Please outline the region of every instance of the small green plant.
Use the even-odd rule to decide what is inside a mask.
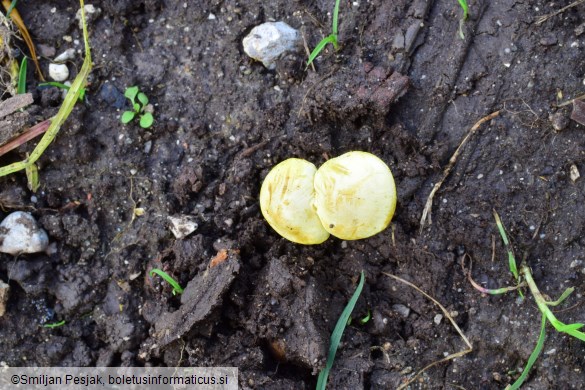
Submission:
[[[62,83],[56,82],[52,81],[54,82],[47,82],[38,84],[38,87],[42,87],[51,86],[59,88],[68,91],[71,87],[67,85]],[[80,91],[79,97],[79,101],[83,101],[85,99],[86,89],[87,88],[81,88]]]
[[[320,372],[317,383],[316,390],[325,390],[329,373],[332,367],[339,344],[342,336],[351,314],[360,295],[365,281],[365,275],[362,270],[360,277],[360,280],[356,289],[338,320],[331,336],[328,356],[325,368]]]
[[[64,320],[62,320],[62,321],[54,323],[47,324],[41,325],[45,328],[53,329],[65,325],[66,321]]]
[[[26,93],[27,70],[27,57],[23,57],[20,67],[19,72],[19,76],[17,86],[17,94],[22,94]]]
[[[172,286],[173,288],[172,294],[174,295],[178,294],[182,294],[184,290],[176,280],[172,278],[172,277],[162,270],[157,268],[155,268],[150,271],[150,276],[152,277],[156,274],[162,278]]]
[[[526,365],[518,379],[512,384],[507,386],[505,390],[515,390],[519,389],[526,379],[530,370],[541,352],[543,348],[546,334],[546,326],[547,320],[559,332],[565,333],[578,339],[585,342],[585,333],[579,331],[585,324],[579,323],[565,324],[557,319],[549,307],[558,305],[564,301],[574,291],[573,287],[567,288],[562,294],[560,298],[555,301],[547,300],[541,293],[532,276],[531,269],[525,264],[524,260],[518,269],[516,265],[516,259],[502,223],[498,214],[494,210],[494,218],[508,254],[509,268],[516,281],[516,286],[497,289],[487,289],[477,284],[471,277],[471,269],[467,272],[467,276],[473,287],[486,294],[495,295],[501,294],[527,286],[537,305],[541,313],[540,333],[535,347],[528,360]]]
[[[154,118],[151,112],[147,111],[147,108],[149,101],[148,97],[142,92],[140,92],[138,86],[134,86],[126,89],[124,96],[129,99],[133,107],[133,111],[125,111],[121,117],[121,121],[124,125],[130,122],[138,115],[140,119],[139,123],[142,128],[149,128],[154,123]]]
[[[465,37],[463,31],[463,25],[465,21],[466,21],[468,17],[469,9],[467,2],[467,0],[458,0],[459,3],[463,11],[463,15],[459,22],[459,34],[462,40],[466,38]]]
[[[338,37],[338,21],[340,0],[336,0],[334,8],[332,24],[332,33],[320,41],[310,54],[307,64],[307,68],[309,66],[325,47],[329,43],[333,45],[336,52],[339,48]],[[465,1],[461,0],[459,1]]]

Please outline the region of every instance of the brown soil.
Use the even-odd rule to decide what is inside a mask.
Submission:
[[[570,105],[559,109],[555,105],[585,92],[585,5],[573,7],[538,24],[538,17],[558,10],[570,1],[472,0],[462,40],[458,33],[461,10],[455,1],[341,1],[339,52],[327,49],[315,64],[316,72],[304,69],[304,56],[289,56],[272,72],[245,56],[240,41],[253,27],[267,20],[282,20],[302,31],[310,48],[328,33],[333,1],[218,1],[107,0],[94,3],[102,13],[89,24],[94,63],[86,104],[79,103],[39,163],[41,186],[33,203],[24,172],[0,179],[1,217],[14,210],[31,210],[57,247],[53,255],[0,256],[0,278],[12,287],[4,316],[0,317],[0,361],[10,366],[182,365],[239,367],[241,388],[282,389],[314,389],[317,373],[324,365],[331,331],[364,270],[367,281],[353,317],[373,316],[365,326],[354,321],[346,330],[328,383],[331,389],[393,389],[425,365],[466,347],[447,320],[435,321],[440,310],[420,294],[382,274],[391,273],[411,281],[445,305],[474,346],[470,354],[426,371],[417,381],[417,388],[502,389],[517,378],[538,338],[540,314],[531,296],[520,302],[516,293],[484,297],[469,284],[459,263],[466,254],[474,260],[474,278],[487,288],[513,284],[491,211],[499,211],[520,259],[525,258],[543,292],[555,299],[570,285],[577,290],[557,312],[564,322],[585,322],[585,239],[585,180],[571,180],[571,166],[585,172],[585,139],[582,126],[570,120]],[[278,236],[262,218],[257,200],[262,179],[273,165],[289,157],[301,157],[318,165],[349,150],[366,150],[380,157],[391,167],[398,187],[399,204],[390,228],[373,238],[345,243],[333,238],[318,246],[298,246]],[[544,351],[528,377],[526,389],[579,389],[585,387],[585,342],[557,334],[550,325]],[[64,38],[82,41],[75,15],[77,1],[37,1],[19,2],[19,9],[36,43],[62,50],[83,47]],[[125,87],[138,85],[154,103],[156,123],[148,130],[120,123]],[[427,197],[461,140],[479,119],[500,109],[500,115],[480,127],[465,146],[453,170],[434,199],[432,222],[420,231],[420,220]],[[27,111],[31,125],[53,115],[61,101],[59,91],[39,88],[31,65],[28,86],[36,101]],[[193,234],[179,241],[171,233],[167,216],[192,215],[199,226]],[[153,266],[162,267],[187,288],[183,296],[173,296],[169,285],[147,274]],[[23,158],[33,145],[26,145],[0,159],[2,165]],[[209,269],[210,260],[224,249],[228,258]],[[68,64],[73,75],[83,62],[80,54]],[[40,325],[63,320],[67,324],[51,330]],[[133,219],[135,207],[146,211]],[[40,59],[46,72],[48,59]]]

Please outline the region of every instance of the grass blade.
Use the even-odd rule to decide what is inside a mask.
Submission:
[[[512,273],[518,282],[519,276],[518,270],[517,265],[513,251],[513,249],[507,237],[505,229],[497,212],[493,209],[493,214],[499,231],[505,246],[506,250],[508,253],[509,264],[509,268]]]
[[[6,166],[0,167],[0,177],[25,169],[36,162],[54,139],[59,131],[61,126],[70,114],[78,99],[82,89],[87,82],[87,79],[92,67],[92,62],[86,22],[84,7],[84,1],[80,0],[82,15],[83,34],[85,47],[85,58],[82,66],[77,76],[73,82],[56,116],[51,119],[51,124],[41,140],[27,159],[23,161],[16,162]]]
[[[527,363],[520,376],[513,384],[506,387],[506,390],[515,390],[519,389],[526,379],[531,369],[542,350],[544,345],[545,338],[546,332],[546,318],[543,314],[541,320],[541,325],[540,334],[536,345],[527,362]]]
[[[336,0],[336,2],[334,8],[332,26],[332,35],[334,35],[336,39],[338,35],[338,18],[339,12],[340,0]],[[465,1],[463,0],[458,0],[461,1]]]
[[[354,293],[339,318],[331,336],[330,344],[328,356],[325,368],[320,372],[317,383],[316,390],[324,390],[326,387],[328,376],[333,364],[338,347],[342,336],[349,318],[362,291],[365,279],[364,273],[362,270],[359,283]]]
[[[458,0],[459,3],[464,12],[463,19],[464,20],[466,20],[468,18],[468,14],[469,10],[468,5],[466,0]]]
[[[27,70],[27,57],[23,57],[20,67],[19,71],[19,75],[17,87],[17,94],[22,94],[26,93]]]
[[[180,294],[182,294],[184,290],[180,285],[178,282],[165,272],[160,269],[156,268],[154,268],[149,273],[152,278],[155,274],[162,278],[173,287],[173,292],[172,290],[173,295]]]
[[[334,44],[335,40],[335,38],[333,35],[329,35],[320,41],[313,51],[312,51],[310,55],[307,64],[307,68],[313,61],[320,53],[328,43]]]

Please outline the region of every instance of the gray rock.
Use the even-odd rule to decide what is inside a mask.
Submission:
[[[255,27],[251,31],[243,40],[243,46],[244,50],[248,56],[263,63],[265,67],[271,70],[276,68],[275,62],[283,53],[297,51],[300,46],[300,34],[294,29],[284,22],[267,22]]]
[[[42,252],[47,249],[49,242],[47,234],[43,229],[39,227],[33,216],[29,213],[18,211],[10,214],[4,219],[0,225],[0,252],[15,255],[23,253],[33,253]]]
[[[171,224],[170,228],[172,232],[177,239],[181,239],[187,236],[193,232],[197,229],[198,225],[192,216],[184,215],[177,216],[169,216],[167,217]]]

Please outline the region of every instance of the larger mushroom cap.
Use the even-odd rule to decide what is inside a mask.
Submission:
[[[325,230],[338,238],[346,240],[355,240],[372,236],[384,230],[389,224],[395,211],[397,198],[394,180],[389,168],[382,160],[370,153],[358,151],[352,151],[327,161],[316,172],[314,182],[316,211]]]

